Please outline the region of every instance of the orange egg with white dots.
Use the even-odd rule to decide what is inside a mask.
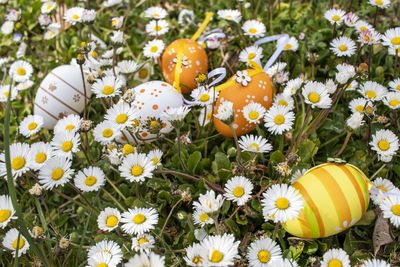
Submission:
[[[268,110],[272,104],[273,96],[273,88],[271,78],[264,72],[260,72],[251,77],[251,81],[245,86],[240,83],[236,82],[221,91],[217,100],[215,107],[215,112],[216,114],[220,104],[225,101],[229,101],[233,103],[233,106],[235,117],[234,121],[232,125],[237,136],[240,136],[248,133],[256,127],[256,124],[248,122],[245,118],[242,111],[244,106],[252,102],[260,104]],[[226,137],[233,137],[230,127],[215,117],[214,118],[214,124],[217,131]],[[238,75],[234,75],[230,80],[235,80]],[[253,70],[247,70],[248,73]]]
[[[170,132],[173,128],[170,123],[161,119],[161,114],[165,111],[171,108],[179,107],[183,105],[183,99],[182,94],[177,91],[174,87],[167,83],[162,81],[150,81],[137,86],[134,89],[136,95],[135,100],[132,104],[134,104],[136,108],[138,115],[141,119],[146,121],[152,118],[160,118],[163,124],[160,132],[164,134]],[[145,128],[138,134],[142,137],[140,138],[146,140],[153,139],[157,135],[149,133]]]
[[[161,67],[164,78],[167,82],[173,85],[175,78],[175,69],[177,61],[177,56],[182,42],[183,44],[182,59],[182,63],[179,80],[181,89],[183,93],[190,93],[191,90],[197,87],[195,80],[196,76],[200,73],[206,73],[208,70],[208,60],[206,52],[202,46],[195,41],[188,39],[178,39],[169,45],[165,50],[162,55],[161,62]]]

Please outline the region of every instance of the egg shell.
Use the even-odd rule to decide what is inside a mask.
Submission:
[[[235,119],[233,123],[233,127],[237,136],[243,135],[253,130],[256,126],[256,124],[248,122],[243,115],[242,108],[253,101],[259,103],[268,110],[272,104],[273,92],[273,88],[271,79],[265,72],[261,72],[251,77],[251,81],[245,87],[240,83],[236,83],[222,90],[220,93],[215,106],[215,112],[216,114],[220,104],[225,101],[229,101],[233,103],[233,107],[235,116]],[[232,133],[228,125],[227,125],[215,117],[214,118],[214,124],[217,131],[226,137],[232,137]],[[237,75],[235,75],[229,80],[235,79]],[[248,69],[247,72],[253,71]]]
[[[162,81],[151,81],[141,84],[134,88],[136,95],[135,101],[132,103],[135,105],[139,117],[144,120],[147,120],[153,117],[157,118],[161,118],[161,114],[165,111],[171,108],[179,107],[183,105],[183,98],[182,94],[177,91],[174,87],[167,83]],[[167,133],[171,132],[173,128],[169,122],[163,120],[163,128],[160,133]],[[151,139],[157,136],[144,130],[139,133],[142,139],[146,140]]]
[[[34,113],[35,115],[39,115],[43,117],[44,121],[43,128],[52,129],[58,120],[67,115],[72,114],[79,114],[83,111],[85,103],[84,97],[85,97],[81,73],[79,66],[75,65],[62,65],[54,69],[44,78],[39,87],[35,96]],[[86,94],[88,101],[91,94],[90,85],[85,78],[86,88]]]
[[[292,221],[288,220],[283,226],[285,230],[295,236],[303,238],[320,238],[327,237],[342,232],[359,221],[367,209],[369,202],[369,189],[370,182],[364,173],[356,167],[350,164],[341,165],[332,163],[327,163],[312,168],[308,172],[293,183],[293,187],[299,190],[303,197],[305,206],[299,217]]]
[[[175,79],[175,68],[176,64],[172,61],[177,57],[180,43],[184,42],[183,52],[183,56],[187,56],[187,66],[182,65],[181,69],[180,78],[181,89],[183,93],[190,93],[191,90],[197,87],[195,80],[196,76],[200,73],[206,73],[208,69],[208,60],[206,52],[197,42],[189,39],[178,39],[170,44],[165,50],[162,55],[161,62],[161,67],[163,75],[165,80],[172,85]]]

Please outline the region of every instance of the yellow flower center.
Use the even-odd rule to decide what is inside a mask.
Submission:
[[[154,128],[158,126],[158,122],[156,121],[151,121],[150,125],[153,129]]]
[[[398,215],[396,216],[400,216],[400,205],[398,204],[397,204],[393,206],[392,209],[393,214]]]
[[[132,125],[133,127],[137,127],[139,124],[139,120],[137,119],[135,119],[131,122],[133,122]]]
[[[49,10],[54,6],[51,4],[49,4],[46,9]]]
[[[292,45],[288,43],[289,44],[285,44],[287,45],[283,48],[286,50],[290,49],[292,46]]]
[[[21,157],[15,157],[12,161],[11,163],[12,167],[14,170],[18,170],[25,166],[25,159]]]
[[[139,77],[142,79],[146,78],[148,74],[148,73],[147,69],[141,69],[139,72]]]
[[[201,222],[205,222],[209,220],[210,218],[207,213],[202,213],[199,218]]]
[[[219,251],[218,250],[214,250],[211,255],[211,259],[210,260],[211,262],[216,263],[220,262],[223,258],[223,254]]]
[[[393,45],[400,45],[400,37],[394,37],[391,42],[392,42]]]
[[[382,5],[383,3],[383,1],[381,0],[376,0],[376,4],[378,5]]]
[[[226,18],[232,18],[232,16],[231,15],[227,15]]]
[[[400,90],[400,84],[395,87],[397,88],[395,89]],[[399,52],[400,52],[400,51],[399,50]]]
[[[117,22],[117,20],[115,19],[113,20],[112,21],[112,25],[115,25]]]
[[[105,86],[103,89],[103,94],[108,95],[112,94],[114,92],[114,88],[110,86]]]
[[[347,50],[347,46],[343,44],[344,45],[340,45],[339,48],[339,50],[343,52]]]
[[[257,152],[258,150],[259,152],[259,148],[258,144],[254,143],[253,143],[249,145],[249,148],[255,148]]]
[[[238,198],[242,197],[244,194],[244,188],[240,186],[236,187],[233,191],[233,195]]]
[[[2,209],[4,210],[0,210],[0,223],[2,223],[6,221],[11,215],[11,211],[6,209]]]
[[[357,112],[358,110],[359,114],[360,112],[361,114],[364,109],[364,106],[363,105],[359,105],[355,108]]]
[[[56,181],[60,179],[63,176],[64,172],[61,168],[55,168],[52,172],[51,176],[53,180],[57,180]]]
[[[212,112],[209,112],[207,115],[206,119],[209,120],[211,120],[212,114]]]
[[[308,95],[308,97],[309,101],[313,103],[315,103],[319,102],[320,98],[320,96],[316,93],[315,92]]]
[[[284,100],[280,100],[278,103],[278,105],[287,107],[288,105],[288,103]]]
[[[44,153],[38,153],[35,158],[36,162],[38,163],[42,163],[47,159],[47,155]]]
[[[200,97],[200,101],[203,102],[207,102],[210,98],[211,97],[207,94],[202,94]]]
[[[360,29],[362,31],[366,31],[367,29],[365,26],[361,26]]]
[[[17,70],[17,74],[22,76],[23,75],[27,74],[26,73],[26,70],[23,68],[18,68]]]
[[[258,30],[254,28],[250,28],[252,29],[249,29],[249,31],[251,34],[255,34],[257,31]]]
[[[279,198],[276,202],[277,209],[278,208],[282,210],[287,209],[289,206],[289,202],[286,198],[283,197]]]
[[[400,101],[396,99],[392,100],[389,102],[390,107],[391,106],[394,107],[400,104]]]
[[[154,16],[155,17],[159,17],[159,14],[158,13],[154,13],[153,17]]]
[[[159,25],[156,25],[154,28],[155,31],[159,31],[163,28]]]
[[[125,123],[127,121],[128,117],[126,114],[119,114],[116,118],[116,122],[120,124]]]
[[[135,176],[140,176],[143,172],[143,168],[140,166],[136,165],[134,166],[133,166],[131,170],[131,174]]]
[[[100,263],[96,266],[99,267],[107,267],[109,266],[105,263]]]
[[[249,118],[252,120],[254,120],[258,118],[259,117],[259,113],[256,111],[251,111],[249,114]]]
[[[151,46],[150,52],[154,53],[158,51],[158,47],[157,46],[153,46],[152,48]]]
[[[65,129],[70,131],[74,129],[75,127],[76,126],[70,124],[66,126]]]
[[[32,122],[28,124],[28,129],[32,131],[32,130],[36,129],[37,125],[35,122]]]
[[[132,145],[128,144],[125,144],[123,147],[123,152],[124,156],[128,155],[129,154],[134,153],[135,149]]]
[[[64,152],[68,152],[72,149],[73,145],[74,144],[70,141],[66,141],[62,143],[61,147]]]
[[[111,129],[107,129],[103,130],[103,137],[108,138],[110,138],[113,134],[113,130]]]
[[[91,56],[95,58],[96,56],[97,58],[97,52],[96,51],[92,51]]]
[[[96,177],[92,176],[87,176],[85,180],[85,184],[88,186],[93,186],[97,181]]]
[[[368,115],[372,114],[374,112],[374,108],[370,106],[367,106],[365,109],[365,113]]]
[[[368,91],[365,93],[368,98],[371,99],[376,97],[376,93],[373,91]]]
[[[75,14],[71,17],[75,20],[78,20],[79,19],[79,15]]]
[[[9,93],[8,92],[4,92],[5,97],[8,97]]]
[[[328,264],[328,267],[342,267],[342,263],[338,260],[336,259],[331,260]]]
[[[284,123],[285,121],[285,117],[283,115],[279,114],[280,115],[277,115],[274,119],[275,124],[280,125]]]
[[[113,227],[117,225],[118,221],[118,218],[117,217],[112,215],[113,216],[109,216],[106,221],[106,225],[109,227]]]
[[[24,245],[25,241],[21,238],[19,238],[19,244],[18,242],[18,238],[14,240],[13,244],[13,248],[16,249],[17,249],[17,246],[18,244],[18,248],[21,249],[25,246]]]
[[[332,18],[333,21],[339,21],[340,20],[340,16],[338,15],[334,15]]]
[[[387,192],[387,189],[386,188],[382,186],[380,186],[376,187],[380,190],[383,190],[381,191]]]
[[[157,165],[159,161],[158,158],[152,158],[151,160],[153,163],[153,165]]]
[[[148,243],[149,242],[148,239],[144,238],[140,238],[138,241],[139,246],[145,243]]]
[[[270,253],[266,250],[260,250],[258,254],[258,258],[260,262],[265,263],[267,263],[270,259]]]
[[[146,217],[142,214],[138,214],[134,216],[133,221],[136,224],[141,224],[145,222],[146,221]]]
[[[193,259],[193,263],[198,264],[200,263],[201,265],[203,263],[202,258],[203,257],[197,256]]]
[[[249,53],[248,55],[248,59],[252,59],[255,58],[256,54],[254,53]]]
[[[390,146],[389,142],[385,140],[382,140],[378,142],[378,146],[380,150],[385,151],[389,149],[390,147]]]

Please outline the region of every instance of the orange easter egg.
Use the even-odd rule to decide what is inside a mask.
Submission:
[[[200,73],[206,73],[208,69],[208,60],[207,55],[203,47],[202,47],[195,41],[188,39],[178,39],[169,45],[165,50],[162,55],[161,62],[161,67],[163,75],[166,81],[172,85],[173,85],[175,78],[175,68],[177,60],[178,51],[182,42],[183,42],[182,61],[182,65],[179,79],[182,92],[185,93],[190,93],[191,90],[197,87],[195,80],[196,76]]]
[[[221,102],[228,101],[232,102],[235,116],[235,119],[232,125],[237,136],[243,135],[253,130],[257,124],[248,122],[243,115],[242,108],[252,102],[259,103],[268,110],[272,104],[273,92],[273,88],[271,79],[265,72],[261,72],[251,77],[251,81],[245,87],[240,83],[236,83],[222,90],[220,93],[215,106],[215,111],[216,113]],[[233,137],[229,126],[214,117],[214,124],[217,131],[226,137]],[[229,79],[232,80],[237,76],[235,75]],[[252,71],[248,69],[247,72]]]

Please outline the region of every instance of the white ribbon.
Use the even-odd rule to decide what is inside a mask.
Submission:
[[[259,45],[273,41],[280,40],[278,39],[284,38],[282,42],[277,48],[264,67],[264,72],[266,72],[272,65],[276,60],[284,49],[284,48],[287,44],[289,42],[289,38],[290,38],[288,34],[279,34],[277,35],[270,36],[257,40],[254,44],[255,46],[259,46]]]
[[[377,195],[382,195],[386,197],[400,197],[400,194],[394,193],[389,193],[379,189],[375,187],[370,190],[370,193]]]

